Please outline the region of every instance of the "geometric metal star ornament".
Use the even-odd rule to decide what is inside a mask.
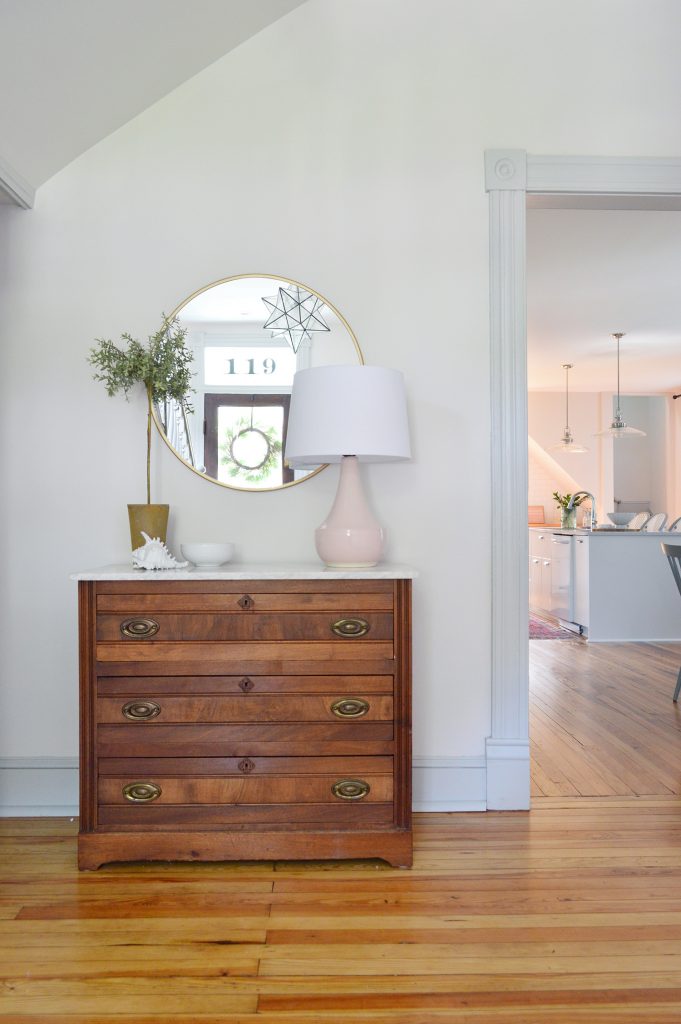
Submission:
[[[271,313],[264,325],[264,329],[270,329],[272,337],[287,336],[295,354],[304,338],[311,339],[312,332],[331,331],[321,317],[321,313],[324,303],[318,296],[306,291],[295,285],[279,288],[276,296],[262,297],[262,300]]]

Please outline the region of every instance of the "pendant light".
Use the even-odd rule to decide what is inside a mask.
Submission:
[[[573,368],[573,364],[562,364],[565,371],[565,426],[562,439],[551,447],[551,451],[560,451],[573,454],[588,452],[588,448],[576,442],[575,441],[569,426],[569,398],[568,379],[569,371]]]
[[[616,332],[611,335],[616,340],[617,346],[617,403],[615,416],[610,427],[598,432],[593,436],[610,436],[614,438],[618,438],[638,436],[646,436],[645,432],[636,428],[628,426],[622,419],[620,407],[620,339],[624,336],[624,332]]]

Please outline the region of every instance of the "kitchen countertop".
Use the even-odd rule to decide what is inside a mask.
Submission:
[[[626,528],[609,528],[592,530],[581,528],[572,529],[550,528],[545,528],[545,532],[549,532],[561,535],[586,537],[587,536],[600,536],[637,537],[666,538],[671,541],[675,538],[681,543],[681,534],[667,531],[650,531],[630,530]]]

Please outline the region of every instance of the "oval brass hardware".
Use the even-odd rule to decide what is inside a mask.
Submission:
[[[157,717],[161,711],[161,707],[156,702],[149,700],[131,700],[122,706],[122,713],[125,718],[134,721],[151,719]]]
[[[127,800],[138,803],[155,801],[161,795],[162,791],[161,787],[154,783],[148,782],[134,782],[123,786],[122,792]]]
[[[345,698],[334,702],[331,706],[331,710],[334,715],[343,718],[355,718],[364,716],[370,710],[370,704],[366,701],[360,698]]]
[[[240,689],[244,692],[248,692],[254,688],[254,684],[251,678],[245,677],[238,684]]]
[[[142,618],[128,618],[121,623],[120,630],[124,636],[132,638],[143,638],[155,635],[159,629],[159,623],[152,619]]]
[[[254,599],[249,595],[244,595],[236,602],[240,607],[245,610],[250,610],[254,605]]]
[[[334,622],[331,626],[332,632],[338,636],[345,637],[360,637],[366,635],[370,629],[370,624],[365,619],[357,618],[346,618]]]
[[[349,800],[357,800],[362,799],[370,793],[370,784],[363,780],[351,779],[343,779],[333,784],[331,790],[334,796],[340,799]]]
[[[240,771],[247,774],[251,772],[255,769],[255,763],[249,758],[244,758],[238,762],[238,767]]]

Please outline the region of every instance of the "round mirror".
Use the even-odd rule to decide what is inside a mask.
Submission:
[[[316,291],[296,281],[268,276],[242,275],[210,284],[181,303],[172,314],[187,331],[186,342],[193,352],[194,390],[185,403],[171,400],[154,409],[157,425],[168,446],[189,468],[220,485],[246,490],[268,490],[289,486],[308,478],[324,467],[297,469],[287,466],[283,458],[293,377],[297,370],[315,366],[364,363],[362,354],[351,328],[335,307]]]

